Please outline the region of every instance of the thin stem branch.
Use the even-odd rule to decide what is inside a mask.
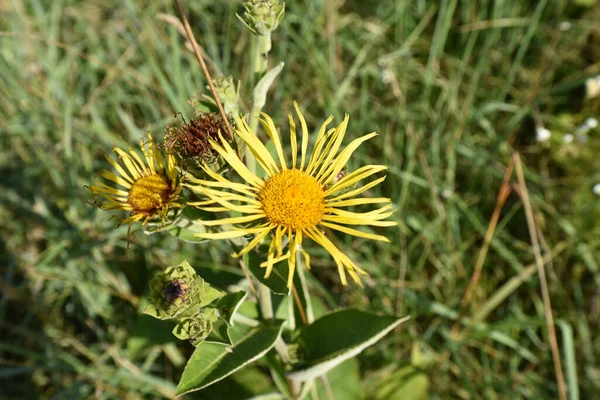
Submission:
[[[292,292],[302,320],[303,324],[308,324],[307,316],[306,315],[303,308],[301,300],[297,291],[294,285],[292,283]]]
[[[185,31],[192,46],[196,57],[207,80],[210,89],[217,106],[226,126],[229,135],[232,141],[234,141],[234,135],[227,116],[223,108],[204,60],[201,53],[198,45],[190,26],[188,19],[184,13],[179,0],[174,0],[175,5],[181,17]]]
[[[540,249],[535,221],[530,201],[522,166],[518,153],[514,153],[513,157],[520,190],[520,194],[525,211],[526,219],[530,236],[540,282],[541,289],[546,321],[556,377],[559,394],[559,398],[563,400],[567,399],[566,389],[565,384],[553,318],[550,297],[546,277],[543,258]]]
[[[484,238],[484,242],[479,252],[475,267],[469,284],[462,298],[459,315],[451,330],[452,337],[456,339],[459,337],[460,329],[460,320],[467,310],[472,298],[473,293],[479,281],[485,260],[498,223],[501,211],[506,201],[512,190],[510,184],[510,179],[513,173],[513,160],[511,159],[505,169],[504,178],[497,197],[496,205],[491,218]]]

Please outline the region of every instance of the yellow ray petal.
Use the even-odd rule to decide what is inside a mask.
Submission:
[[[142,173],[135,164],[132,160],[129,154],[126,153],[126,152],[119,148],[115,148],[114,151],[118,154],[120,158],[124,163],[133,179],[137,180],[142,177]]]
[[[132,224],[136,222],[140,221],[145,218],[148,219],[142,214],[136,214],[136,215],[129,217],[121,221],[120,220],[121,224]]]
[[[336,208],[326,209],[325,208],[326,216],[330,215],[335,215],[343,217],[355,218],[373,220],[379,220],[384,219],[392,215],[395,211],[392,204],[388,204],[378,209],[367,212],[354,212]]]
[[[218,152],[241,177],[249,184],[256,187],[260,187],[262,185],[263,181],[250,171],[238,157],[236,153],[226,141],[220,133],[219,134],[222,146],[215,141],[211,139],[209,140],[214,149]]]
[[[347,282],[344,264],[339,256],[344,255],[330,241],[320,234],[320,232],[316,229],[311,230],[306,230],[307,236],[320,245],[327,251],[330,253],[336,264],[338,268],[338,272],[340,277],[341,282],[345,287],[347,284]]]
[[[360,268],[345,254],[338,249],[321,231],[315,228],[313,231],[313,236],[319,238],[322,245],[327,245],[328,247],[336,252],[338,257],[343,264],[349,271],[352,270],[357,271],[362,274],[368,274]]]
[[[237,258],[247,253],[257,246],[273,228],[275,226],[271,225],[270,225],[265,228],[264,227],[264,231],[256,235],[254,239],[245,247],[239,252],[238,253],[234,253],[233,256]]]
[[[396,226],[398,223],[394,221],[383,221],[368,219],[357,218],[353,218],[337,216],[324,216],[321,223],[324,221],[326,221],[348,225],[367,225],[374,226],[387,227]]]
[[[347,163],[350,158],[356,149],[364,142],[378,135],[374,132],[360,138],[353,140],[340,154],[330,165],[323,168],[317,174],[317,179],[323,184],[327,183],[337,175]]]
[[[282,147],[279,134],[276,128],[272,119],[264,112],[260,115],[264,118],[258,118],[261,124],[274,144],[280,161],[280,164],[283,170],[287,169],[287,166]]]
[[[167,174],[170,180],[174,182],[177,177],[178,173],[177,167],[177,163],[175,157],[172,155],[168,154],[165,156],[167,160]]]
[[[289,269],[288,274],[287,287],[290,288],[292,287],[294,274],[296,265],[296,259],[295,255],[297,248],[296,243],[296,239],[292,237],[291,230],[288,234],[290,241],[289,252],[288,265]]]
[[[278,226],[276,230],[275,236],[275,240],[274,242],[276,247],[278,251],[278,256],[281,256],[282,252],[283,245],[282,240],[283,242],[283,236],[285,232],[285,230],[282,226]]]
[[[142,171],[142,172],[147,170],[147,166],[139,155],[137,151],[130,147],[128,147],[129,151],[129,153],[134,161],[135,161],[140,171]]]
[[[129,192],[125,191],[115,188],[109,186],[101,182],[96,182],[99,184],[97,185],[91,185],[90,188],[93,192],[99,192],[116,195],[119,196],[127,197],[129,193]]]
[[[260,233],[265,227],[259,227],[257,228],[252,228],[238,229],[230,231],[211,233],[206,232],[204,233],[198,233],[193,236],[200,238],[217,240],[222,239],[228,239],[240,237],[253,234]]]
[[[389,239],[385,236],[367,233],[354,229],[335,224],[324,222],[323,221],[319,224],[329,228],[348,234],[354,236],[386,242],[389,242]]]
[[[380,197],[378,198],[362,198],[346,200],[334,202],[326,201],[326,207],[344,207],[358,205],[373,204],[390,203],[392,199]]]
[[[132,184],[136,181],[135,180],[131,178],[119,164],[109,156],[105,153],[105,157],[107,160],[111,165],[119,174],[124,180]]]
[[[204,186],[184,184],[184,186],[189,188],[195,193],[199,194],[210,195],[229,201],[233,200],[256,205],[260,205],[260,202],[253,197],[249,197],[234,193],[211,189]]]
[[[200,207],[192,203],[189,203],[188,201],[187,205],[193,206],[198,208],[204,211],[211,212],[228,212],[229,210],[228,208],[224,207]]]
[[[193,178],[189,178],[189,181],[203,186],[223,188],[226,188],[245,194],[250,197],[254,197],[257,195],[254,193],[256,189],[250,185],[239,183],[232,182],[228,180],[217,174],[205,165],[201,167],[209,176],[216,181],[210,181],[201,179]]]
[[[155,162],[159,173],[163,173],[165,168],[165,164],[164,164],[162,155],[158,147],[154,142],[152,137],[149,131],[147,132],[148,140],[148,145],[149,151],[153,153],[153,158]]]
[[[277,165],[269,152],[262,142],[258,138],[254,132],[252,132],[245,119],[238,117],[236,121],[238,126],[237,133],[248,146],[248,147],[254,155],[265,171],[270,176],[276,173],[277,169]]]
[[[366,178],[374,174],[382,171],[386,169],[386,166],[378,165],[366,165],[368,166],[363,166],[342,178],[342,179],[325,191],[325,196],[329,196],[355,184],[361,180]]]
[[[234,217],[224,218],[216,220],[198,220],[198,222],[205,226],[214,226],[228,224],[239,224],[251,222],[266,216],[263,214],[253,214],[239,217]]]
[[[265,277],[265,278],[269,278],[270,275],[272,271],[274,265],[289,258],[291,254],[287,253],[281,256],[273,258],[273,254],[269,252],[268,260],[260,264],[260,267],[265,268],[266,268]]]
[[[132,183],[130,183],[126,180],[119,176],[109,171],[105,170],[102,170],[99,175],[104,178],[113,182],[127,189],[129,189],[132,187]]]
[[[289,113],[288,116],[290,127],[290,140],[292,155],[292,161],[291,168],[295,168],[297,163],[297,148],[296,127],[295,122],[291,113]]]
[[[297,102],[294,101],[294,106],[300,122],[302,131],[302,142],[301,157],[300,170],[303,170],[305,165],[308,146],[309,137],[307,126],[305,119],[298,106]]]
[[[225,200],[218,196],[215,196],[209,193],[205,193],[206,196],[223,206],[228,208],[231,211],[235,211],[245,213],[251,213],[262,212],[260,209],[254,206],[245,206],[237,205]]]
[[[366,191],[384,181],[386,177],[384,176],[361,187],[352,190],[335,197],[327,199],[328,202],[332,202],[337,201],[348,198],[354,197]]]
[[[335,132],[332,136],[324,151],[325,156],[323,160],[319,164],[317,168],[313,174],[318,178],[323,172],[331,163],[334,158],[335,158],[338,151],[344,138],[350,115],[346,114],[344,119],[341,124],[337,127]]]
[[[328,119],[323,123],[317,136],[317,138],[313,147],[309,161],[306,171],[310,176],[316,170],[319,163],[324,156],[321,152],[324,145],[329,137],[336,132],[336,127],[326,132],[327,127],[333,119],[333,117],[331,114]]]
[[[150,136],[150,142],[145,146],[143,141],[144,140],[140,139],[140,147],[146,160],[146,164],[147,164],[149,168],[151,173],[156,174],[157,172],[155,166],[154,153],[151,148],[152,140]]]

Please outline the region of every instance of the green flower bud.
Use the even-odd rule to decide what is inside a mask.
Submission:
[[[149,297],[151,302],[143,312],[161,320],[174,318],[185,312],[186,313],[196,314],[199,309],[205,306],[217,298],[224,294],[207,284],[200,277],[196,276],[195,270],[185,261],[175,267],[170,267],[149,282],[150,288],[150,292]]]
[[[285,3],[279,3],[279,0],[249,0],[243,4],[245,11],[243,17],[237,16],[254,34],[261,36],[264,35],[270,35],[271,32],[275,30],[283,18],[285,9]]]
[[[231,115],[235,116],[239,115],[240,111],[239,104],[239,91],[235,84],[232,75],[227,77],[220,77],[214,80],[213,82],[216,91],[223,106],[224,110],[227,115]]]
[[[189,340],[195,346],[197,346],[204,341],[211,332],[214,324],[218,319],[218,317],[215,309],[208,309],[208,308],[199,313],[191,317],[180,319],[178,323],[172,331],[175,336],[182,340]]]

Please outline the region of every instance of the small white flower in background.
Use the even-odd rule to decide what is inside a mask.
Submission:
[[[537,126],[536,129],[536,139],[538,142],[542,142],[547,141],[551,136],[551,131],[542,126]]]
[[[597,127],[598,125],[598,121],[594,118],[587,118],[584,123],[589,129],[593,129]]]
[[[599,196],[600,196],[600,183],[596,184],[595,184],[592,189],[593,193]]]
[[[563,140],[564,143],[569,144],[573,142],[574,138],[573,134],[569,134],[571,133],[564,135]]]
[[[572,24],[568,21],[562,21],[559,25],[559,30],[562,31],[567,31],[571,29],[572,28]]]
[[[594,98],[600,94],[600,75],[593,77],[587,79],[585,84],[586,88],[586,97],[590,99]]]

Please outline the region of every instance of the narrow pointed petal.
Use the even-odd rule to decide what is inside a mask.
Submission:
[[[363,166],[344,177],[330,188],[325,191],[325,196],[329,196],[340,191],[357,183],[361,180],[374,174],[383,171],[388,167],[381,165],[366,165],[368,166]]]
[[[351,142],[330,165],[324,169],[321,173],[317,175],[317,179],[324,184],[328,183],[336,176],[337,176],[342,169],[347,163],[350,158],[356,149],[364,142],[378,135],[374,131],[373,133],[366,135]]]
[[[275,146],[280,162],[282,169],[287,169],[287,166],[279,134],[276,128],[272,119],[265,113],[260,113],[263,118],[259,118],[260,122],[273,142]]]
[[[331,229],[339,231],[353,236],[385,242],[389,242],[389,239],[385,236],[367,233],[354,229],[335,224],[325,222],[321,221],[320,225],[327,227]]]
[[[333,202],[348,198],[354,197],[374,187],[385,180],[385,176],[377,179],[361,187],[352,190],[335,197],[327,199],[328,202]]]
[[[238,253],[234,253],[233,256],[237,258],[247,253],[256,247],[268,234],[273,228],[273,225],[270,225],[265,228],[264,227],[264,231],[256,235],[256,237],[245,247],[239,252]]]
[[[308,147],[309,136],[306,121],[298,106],[297,102],[294,101],[294,106],[299,119],[302,131],[302,142],[301,157],[300,170],[304,169]]]

